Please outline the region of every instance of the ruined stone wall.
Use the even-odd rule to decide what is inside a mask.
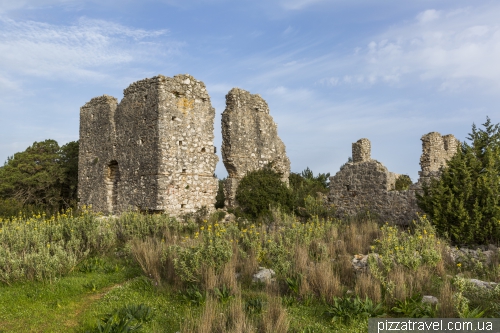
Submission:
[[[339,216],[352,215],[365,210],[378,214],[382,220],[394,222],[400,224],[407,224],[415,218],[419,209],[417,205],[415,193],[421,190],[422,184],[431,178],[439,176],[440,168],[446,165],[447,161],[455,154],[460,143],[452,134],[443,136],[436,132],[432,132],[422,136],[422,153],[420,161],[421,169],[419,173],[420,177],[417,183],[411,185],[408,191],[395,191],[395,182],[400,175],[389,171],[379,162],[370,158],[370,141],[366,139],[361,139],[352,144],[353,163],[348,163],[334,176],[330,178],[330,186],[329,201],[335,205]]]
[[[416,218],[416,213],[418,209],[416,203],[416,199],[413,191],[393,191],[396,179],[399,175],[388,171],[388,170],[382,163],[370,158],[370,143],[368,139],[362,139],[352,145],[353,162],[347,164],[336,174],[330,178],[330,191],[328,197],[329,202],[334,205],[339,216],[353,215],[363,211],[369,211],[378,215],[384,221],[389,221],[401,224],[406,224],[410,221]]]
[[[170,78],[160,75],[149,79],[141,80],[130,85],[124,92],[124,99],[117,105],[116,99],[110,97],[94,99],[81,108],[80,135],[80,144],[85,150],[80,149],[79,184],[80,204],[92,204],[95,210],[110,213],[117,213],[132,209],[152,211],[164,211],[176,215],[192,212],[204,206],[210,209],[214,206],[218,183],[213,174],[218,160],[213,143],[213,124],[215,113],[204,84],[188,75],[180,75]],[[93,121],[90,115],[101,110],[103,120]]]
[[[115,157],[116,134],[114,120],[118,102],[114,97],[104,95],[92,99],[80,109],[80,128],[79,151],[79,166],[78,195],[81,204],[85,205],[92,204],[95,210],[107,212],[112,204],[113,195],[108,195],[109,190],[113,191],[113,179],[111,174],[108,165]]]
[[[371,160],[371,143],[368,139],[364,138],[363,138],[352,144],[352,158],[354,163],[357,163]]]
[[[290,171],[290,162],[286,154],[285,146],[279,137],[277,131],[277,126],[271,117],[268,105],[259,94],[251,94],[247,91],[234,87],[226,96],[226,108],[222,115],[222,153],[223,161],[228,173],[228,178],[225,183],[225,190],[226,206],[231,207],[236,204],[235,200],[236,190],[239,182],[248,172],[260,169],[272,162],[273,169],[283,175],[282,180],[287,183]]]
[[[460,143],[460,141],[450,134],[442,136],[437,132],[431,132],[421,137],[422,143],[422,154],[420,160],[421,170],[419,173],[419,177],[418,186],[422,186],[423,182],[427,182],[430,178],[439,176],[439,171],[441,167],[445,166],[447,161],[456,153]]]

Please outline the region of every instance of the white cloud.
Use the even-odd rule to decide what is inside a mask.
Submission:
[[[464,89],[489,87],[489,92],[498,93],[500,89],[500,26],[497,19],[500,15],[500,4],[474,8],[464,8],[447,12],[439,12],[435,10],[426,10],[417,15],[415,21],[394,26],[374,38],[363,49],[355,48],[350,64],[345,67],[343,79],[337,83],[362,84],[384,82],[392,84],[405,84],[415,80],[426,81],[440,89],[457,92]],[[324,84],[331,85],[328,80],[319,81]]]
[[[111,22],[82,18],[73,25],[53,25],[41,22],[29,21],[18,22],[8,18],[0,17],[0,71],[39,77],[71,80],[80,79],[101,79],[106,76],[103,66],[111,67],[141,61],[174,52],[181,47],[182,43],[168,42],[162,45],[159,40],[167,34],[167,30],[155,30],[133,29]]]
[[[425,23],[433,21],[439,18],[440,16],[440,12],[434,9],[430,9],[422,12],[417,15],[417,20],[421,23]]]

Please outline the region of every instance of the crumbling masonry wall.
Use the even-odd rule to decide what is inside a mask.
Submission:
[[[214,175],[215,167],[218,161],[213,144],[213,124],[215,112],[204,84],[188,75],[178,75],[172,78],[160,75],[149,79],[141,80],[130,85],[124,92],[124,96],[119,104],[115,98],[106,95],[94,98],[80,109],[79,199],[81,205],[92,205],[93,210],[108,213],[118,213],[132,209],[153,212],[166,212],[176,215],[192,212],[204,206],[210,209],[214,206],[218,183]]]
[[[446,165],[446,162],[456,153],[458,148],[460,145],[460,141],[450,134],[442,136],[437,132],[431,132],[421,137],[422,145],[422,154],[420,160],[421,171],[419,173],[419,187],[424,182],[428,182],[433,177],[438,177],[440,168]]]
[[[353,163],[348,163],[334,176],[330,177],[330,189],[328,200],[336,207],[338,216],[353,215],[361,211],[369,211],[378,215],[383,220],[405,225],[411,222],[419,211],[416,200],[415,192],[420,191],[423,183],[433,177],[438,177],[440,168],[446,165],[447,161],[455,154],[460,143],[452,134],[443,136],[436,132],[432,132],[422,136],[422,153],[420,161],[421,169],[419,173],[420,177],[417,183],[411,185],[409,190],[401,191],[395,191],[395,182],[399,175],[391,172],[381,163],[371,158],[371,145],[368,139],[361,139],[352,144]]]
[[[279,137],[277,131],[277,126],[271,117],[268,105],[264,99],[258,94],[251,94],[247,91],[234,87],[226,96],[226,108],[222,114],[222,158],[228,173],[228,178],[225,183],[225,205],[230,208],[236,205],[235,199],[236,191],[239,182],[248,172],[260,169],[271,162],[274,170],[282,174],[282,180],[287,183],[290,171],[290,162],[286,154],[285,146]]]
[[[414,219],[417,209],[416,200],[414,194],[409,191],[394,191],[395,181],[398,175],[389,171],[382,163],[370,158],[371,150],[371,145],[369,139],[362,139],[352,144],[352,149],[353,163],[348,163],[334,176],[330,177],[330,190],[328,198],[330,203],[335,206],[338,216],[353,215],[361,211],[369,211],[378,215],[385,221],[393,221],[400,224],[404,224]]]

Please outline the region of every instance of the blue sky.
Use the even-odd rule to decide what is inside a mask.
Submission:
[[[215,146],[221,146],[220,114],[224,111],[226,93],[235,86],[261,95],[268,103],[291,162],[292,171],[299,172],[308,166],[315,172],[335,174],[351,154],[351,143],[365,137],[372,141],[372,156],[394,172],[408,174],[416,181],[421,151],[421,136],[432,131],[454,135],[465,141],[473,123],[482,124],[488,115],[494,123],[500,123],[500,2],[480,0],[412,0],[159,0],[130,1],[126,0],[75,1],[68,0],[0,0],[0,161],[25,149],[34,142],[52,138],[61,144],[78,139],[79,108],[93,97],[107,94],[121,99],[123,90],[132,82],[159,74],[170,76],[187,73],[204,82],[216,109]],[[220,178],[226,174],[221,158],[215,172]]]

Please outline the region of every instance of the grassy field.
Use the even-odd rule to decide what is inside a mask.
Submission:
[[[0,332],[296,332],[367,332],[367,317],[498,317],[500,313],[500,288],[485,290],[474,287],[467,279],[476,278],[496,282],[500,282],[498,250],[489,260],[463,257],[459,261],[450,259],[447,241],[439,238],[425,216],[421,216],[415,225],[405,228],[379,223],[368,214],[345,220],[311,218],[306,221],[275,211],[270,221],[249,221],[241,219],[223,224],[221,212],[208,216],[196,215],[180,220],[161,215],[124,214],[118,218],[103,217],[84,210],[76,216],[69,212],[54,217],[36,216],[0,220]],[[276,274],[268,283],[251,281],[259,267],[272,268]],[[356,273],[352,265],[353,258],[367,256],[367,268]],[[420,302],[423,295],[433,295],[439,299],[439,306],[433,306]]]

